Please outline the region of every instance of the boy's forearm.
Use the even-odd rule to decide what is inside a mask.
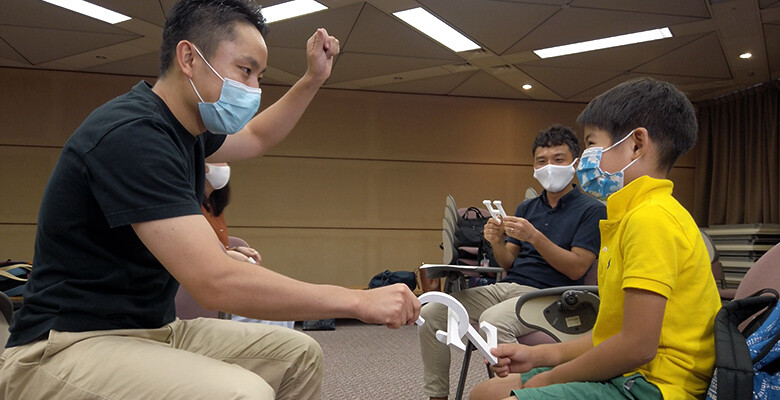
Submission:
[[[549,383],[581,382],[588,381],[593,382],[604,381],[614,378],[645,364],[647,360],[635,351],[636,346],[628,340],[621,334],[617,334],[581,355],[559,365],[550,371]]]

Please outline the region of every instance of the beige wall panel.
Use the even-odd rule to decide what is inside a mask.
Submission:
[[[424,262],[440,263],[442,255],[438,246],[441,241],[441,231],[413,231],[342,229],[285,229],[263,228],[231,228],[229,233],[243,238],[260,252],[263,258],[263,265],[287,276],[313,283],[327,283],[353,287],[367,287],[369,281],[372,276],[386,269],[413,271]]]
[[[3,260],[9,259],[23,261],[33,260],[36,225],[0,224],[0,257]]]
[[[0,223],[37,223],[38,210],[47,181],[59,157],[60,148],[43,148],[8,146],[0,146],[0,197]]]
[[[474,205],[481,206],[482,199],[501,199],[512,210],[523,199],[526,188],[533,183],[532,168],[528,166],[517,166],[404,162],[292,158],[270,156],[262,159],[234,163],[231,181],[232,201],[226,212],[228,223],[235,226],[368,228],[393,229],[435,229],[440,228],[446,194],[452,194],[460,208]]]
[[[127,91],[135,84],[139,82],[141,78],[97,74],[5,68],[0,69],[0,144],[14,144],[48,146],[62,146],[72,133],[93,110],[107,101]]]
[[[284,155],[353,158],[496,163],[531,163],[531,143],[539,130],[554,123],[560,123],[574,126],[576,117],[585,105],[574,103],[539,102],[516,100],[506,100],[332,90],[321,90],[292,134],[270,154]]]

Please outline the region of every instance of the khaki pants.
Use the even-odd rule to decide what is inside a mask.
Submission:
[[[0,357],[0,398],[8,400],[41,399],[120,399],[124,400],[139,399],[319,399],[322,376],[322,350],[309,336],[290,329],[276,326],[211,319],[177,320],[158,329],[144,330],[137,329],[83,332],[74,333],[51,331],[48,339],[6,349]]]
[[[471,323],[482,322],[489,322],[497,328],[498,334],[498,343],[507,343],[516,342],[516,338],[533,331],[521,324],[515,313],[516,298],[524,293],[538,289],[528,286],[504,282],[472,288],[452,293],[453,297],[460,301],[468,313]],[[423,362],[424,390],[425,395],[431,397],[447,397],[449,393],[450,350],[448,346],[438,341],[435,337],[436,330],[446,330],[447,307],[437,303],[428,303],[422,307],[421,316],[425,319],[425,323],[419,330],[419,335]]]

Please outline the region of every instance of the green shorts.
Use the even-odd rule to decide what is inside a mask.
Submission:
[[[558,399],[567,400],[574,399],[623,400],[627,399],[636,400],[664,400],[659,388],[645,379],[643,375],[637,373],[629,376],[620,376],[607,381],[599,382],[573,382],[561,384],[556,384],[544,387],[513,390],[510,394],[520,399]],[[544,371],[550,370],[552,368],[536,368],[521,375],[523,383],[533,376]]]

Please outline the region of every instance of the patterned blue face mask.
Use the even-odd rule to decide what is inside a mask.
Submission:
[[[236,133],[246,125],[256,113],[259,107],[261,99],[261,89],[253,88],[231,79],[222,77],[208,62],[197,47],[193,46],[209,68],[223,81],[220,97],[217,102],[211,103],[204,102],[190,78],[190,82],[196,94],[200,100],[198,104],[202,120],[207,130],[213,133],[226,135]]]
[[[577,176],[583,191],[588,194],[603,200],[622,188],[624,184],[624,171],[639,159],[641,156],[632,161],[618,172],[610,173],[603,171],[600,167],[600,163],[603,153],[612,149],[624,141],[635,132],[632,130],[629,134],[619,141],[606,149],[602,147],[592,147],[584,150],[577,169]]]

